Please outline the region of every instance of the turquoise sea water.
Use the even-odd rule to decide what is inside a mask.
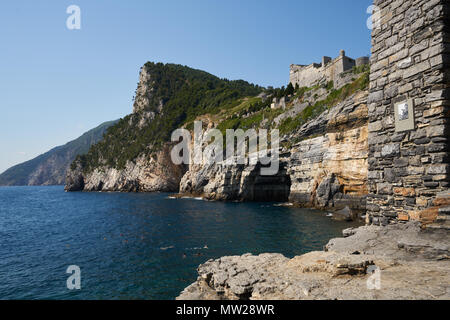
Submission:
[[[0,299],[173,299],[197,277],[196,269],[198,265],[210,259],[228,255],[256,254],[268,252],[278,252],[290,257],[313,250],[321,250],[331,237],[340,236],[342,229],[349,227],[350,223],[331,221],[324,212],[279,206],[272,203],[232,203],[210,202],[192,199],[170,199],[169,194],[65,193],[62,186],[52,187],[0,187]],[[68,290],[66,286],[66,268],[72,264],[81,268],[81,290]]]

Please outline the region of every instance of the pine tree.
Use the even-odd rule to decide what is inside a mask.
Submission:
[[[291,82],[290,82],[287,87],[285,93],[285,95],[292,95],[294,92],[294,88]]]

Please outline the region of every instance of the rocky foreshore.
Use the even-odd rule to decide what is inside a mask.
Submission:
[[[331,239],[322,251],[312,252],[290,259],[280,254],[271,254],[232,256],[209,261],[198,267],[198,280],[185,289],[177,299],[184,300],[273,300],[283,299],[294,300],[328,299],[332,300],[375,299],[450,299],[450,238],[447,230],[421,228],[418,222],[411,222],[403,224],[395,224],[383,227],[373,225],[344,230],[344,238]]]

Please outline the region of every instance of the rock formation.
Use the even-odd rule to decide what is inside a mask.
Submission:
[[[421,230],[418,223],[409,223],[385,227],[369,226],[345,231],[349,237],[330,240],[323,252],[312,252],[290,259],[278,254],[264,254],[257,256],[250,255],[224,257],[206,262],[198,268],[199,279],[183,291],[177,299],[182,300],[318,300],[326,299],[331,300],[371,300],[375,299],[386,300],[450,299],[450,275],[448,271],[450,267],[450,238],[448,233],[430,232]]]
[[[254,201],[275,201],[284,202],[288,200],[290,189],[290,179],[286,172],[286,163],[282,163],[278,174],[271,176],[264,176],[260,175],[261,164],[253,165],[238,165],[230,166],[221,164],[199,165],[192,165],[190,169],[183,177],[180,184],[180,193],[185,194],[198,195],[211,200],[225,200]]]
[[[68,171],[66,181],[65,191],[110,191],[133,192],[154,192],[158,191],[167,192],[177,192],[179,187],[180,180],[185,171],[183,166],[177,166],[172,163],[170,159],[170,148],[167,144],[163,149],[156,153],[156,157],[140,157],[134,161],[128,161],[124,169],[118,169],[110,167],[105,167],[97,168],[93,171],[85,174],[79,165],[73,169]]]
[[[278,175],[265,177],[259,174],[259,166],[230,165],[216,164],[191,165],[181,181],[180,186],[180,194],[190,194],[216,200],[267,201],[288,201],[306,207],[343,209],[347,206],[354,210],[364,210],[367,191],[367,159],[368,153],[367,130],[367,91],[361,91],[326,111],[315,119],[307,123],[298,130],[285,138],[289,141],[300,141],[282,150]],[[289,110],[295,109],[294,105]]]
[[[301,141],[291,147],[289,161],[288,172],[291,182],[290,202],[297,203],[306,206],[324,208],[349,206],[354,209],[365,209],[365,197],[367,193],[367,159],[368,153],[367,130],[367,92],[363,91],[349,98],[305,125],[289,139],[296,139]],[[313,136],[312,139],[302,140],[307,137]]]

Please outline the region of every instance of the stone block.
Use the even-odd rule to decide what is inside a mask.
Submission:
[[[392,185],[389,183],[379,183],[377,187],[377,192],[380,194],[389,195],[393,194]]]
[[[393,189],[395,195],[400,195],[404,197],[415,197],[416,193],[414,188],[409,188],[397,187]]]
[[[381,121],[379,121],[375,122],[369,123],[368,127],[368,131],[371,132],[377,132],[382,130],[383,129],[383,125]],[[370,138],[374,141],[378,141],[382,139],[386,139],[386,137],[382,136],[375,136],[372,138]],[[377,142],[376,144],[378,144]]]
[[[397,143],[393,143],[395,144],[390,144],[383,146],[383,147],[381,151],[381,156],[384,157],[392,157],[398,155],[400,152],[400,145]]]
[[[426,169],[427,174],[433,175],[436,174],[440,175],[443,174],[447,174],[449,171],[449,166],[446,164],[435,164],[437,165],[433,165],[429,166],[427,170]]]
[[[384,97],[384,91],[382,90],[378,90],[380,91],[371,92],[369,95],[368,104],[375,103],[382,101]]]
[[[412,66],[404,71],[403,78],[406,79],[416,75],[425,71],[431,68],[430,63],[429,61],[425,61]]]

